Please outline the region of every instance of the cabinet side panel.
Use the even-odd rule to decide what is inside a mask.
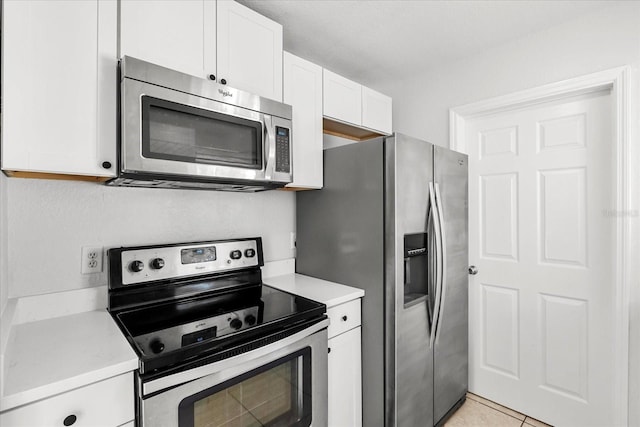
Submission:
[[[379,426],[384,418],[384,252],[384,194],[383,139],[367,141],[324,150],[324,186],[322,190],[297,192],[297,249],[296,272],[364,289],[362,317],[363,391],[363,426]]]

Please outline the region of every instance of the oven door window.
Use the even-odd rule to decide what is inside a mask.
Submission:
[[[311,348],[307,347],[297,352],[272,362],[220,384],[183,399],[179,406],[179,427],[208,427],[219,426],[256,427],[260,426],[279,427],[291,426],[308,427],[311,423]]]
[[[147,96],[142,96],[142,156],[149,158],[255,169],[262,169],[263,161],[263,135],[261,122],[220,113]]]

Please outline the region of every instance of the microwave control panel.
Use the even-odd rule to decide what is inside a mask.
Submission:
[[[276,126],[276,160],[275,171],[279,172],[290,173],[290,130],[287,128]]]

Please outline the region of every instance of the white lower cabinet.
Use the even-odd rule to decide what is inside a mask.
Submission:
[[[329,427],[362,427],[362,384],[361,361],[361,326],[360,315],[361,299],[357,299],[328,309],[328,316],[330,320],[328,347],[328,423]]]
[[[135,417],[134,406],[134,385],[132,373],[127,373],[101,381],[48,398],[7,411],[0,414],[0,426],[5,427],[56,427],[63,426],[86,427],[118,427],[128,423],[132,423]]]

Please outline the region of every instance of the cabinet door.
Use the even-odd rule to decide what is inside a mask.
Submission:
[[[215,60],[216,54],[215,29],[215,0],[121,0],[120,21],[120,57],[127,55],[169,68],[203,78],[216,72]]]
[[[282,26],[248,8],[230,0],[217,0],[217,68],[219,81],[224,78],[229,86],[240,89],[282,102],[282,60],[283,56],[282,37]]]
[[[387,134],[392,134],[392,98],[375,91],[369,88],[362,86],[362,126],[374,130]]]
[[[134,419],[135,415],[134,405],[135,401],[133,375],[128,372],[108,379],[29,404],[3,412],[0,416],[0,424],[4,427],[59,427],[65,425],[71,425],[79,427],[109,427],[120,426]]]
[[[361,327],[360,326],[328,340],[330,351],[328,355],[328,412],[329,426],[349,426],[358,427],[362,426],[361,345]]]
[[[294,181],[286,187],[307,188],[321,188],[323,183],[323,163],[322,96],[322,67],[288,53],[284,51],[284,102],[291,105],[293,109],[293,165]]]
[[[2,169],[9,171],[19,171],[98,176],[115,176],[116,83],[117,2],[81,1],[49,1],[3,1],[3,29]],[[103,168],[103,162],[110,162],[111,168]]]
[[[323,114],[328,117],[359,126],[361,125],[361,111],[362,86],[337,74],[325,69],[323,72]]]

